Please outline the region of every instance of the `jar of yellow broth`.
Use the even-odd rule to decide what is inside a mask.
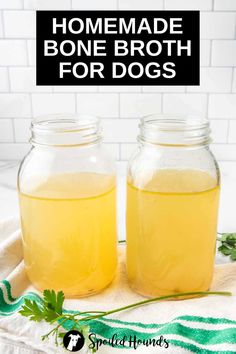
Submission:
[[[18,183],[21,219],[25,267],[29,278],[35,287],[41,290],[46,289],[63,290],[67,297],[78,296],[87,296],[98,292],[107,286],[112,280],[115,274],[117,261],[116,212],[116,194],[115,165],[113,160],[108,156],[101,143],[102,139],[99,121],[93,116],[67,118],[53,117],[39,119],[32,124],[32,136],[31,140],[32,148],[21,164],[18,177]]]
[[[209,148],[209,121],[192,117],[184,119],[154,115],[143,118],[140,125],[139,147],[130,160],[128,166],[127,203],[127,269],[130,286],[138,293],[152,297],[185,292],[205,291],[209,289],[212,279],[215,253],[220,183],[219,169],[216,161]]]

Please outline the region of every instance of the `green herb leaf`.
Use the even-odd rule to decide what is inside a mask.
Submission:
[[[64,300],[64,296],[63,292],[58,292],[56,295],[55,291],[51,290],[45,290],[43,294],[43,304],[39,305],[33,300],[25,299],[25,302],[20,311],[19,311],[22,316],[28,317],[33,321],[39,322],[44,320],[45,321],[50,323],[62,314],[62,308]]]
[[[57,293],[53,290],[44,290],[43,294],[44,306],[49,310],[51,310],[57,314],[60,315],[62,314],[62,308],[65,297],[64,298],[64,293],[61,291],[60,291],[56,294]]]
[[[218,237],[218,241],[221,243],[218,249],[219,252],[226,256],[230,256],[230,259],[234,261],[236,260],[236,254],[235,256],[236,250],[236,233],[223,233],[222,232],[220,240]]]
[[[232,249],[231,252],[231,256],[230,257],[232,261],[236,261],[236,249]]]
[[[225,242],[227,238],[227,235],[229,234],[225,233],[223,234],[221,234],[221,241],[220,239],[221,242]]]
[[[65,334],[63,326],[67,321],[71,321],[73,328],[77,329],[84,335],[86,343],[90,352],[94,353],[96,350],[89,348],[89,333],[90,329],[88,325],[84,324],[96,319],[119,312],[146,304],[164,300],[191,296],[202,296],[215,295],[230,296],[231,292],[194,292],[174,294],[169,295],[145,300],[108,311],[89,311],[70,314],[71,313],[63,313],[63,309],[64,295],[62,291],[57,293],[53,290],[45,290],[43,293],[43,302],[39,305],[34,301],[26,299],[19,312],[22,316],[29,317],[30,320],[38,322],[43,321],[49,322],[52,324],[57,321],[57,325],[48,333],[42,336],[42,340],[45,340],[52,336],[54,337],[56,346],[63,345],[63,338]],[[236,252],[230,255],[236,258]],[[58,343],[58,338],[62,341]]]
[[[26,299],[24,304],[19,312],[22,316],[29,317],[31,321],[34,321],[39,322],[43,320],[44,320],[44,313],[43,311],[36,302],[37,301]]]
[[[222,245],[218,248],[218,252],[219,251],[224,255],[226,256],[231,255],[231,249],[229,249],[226,245]]]

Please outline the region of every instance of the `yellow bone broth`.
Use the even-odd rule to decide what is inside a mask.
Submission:
[[[93,173],[77,173],[71,174],[55,175],[38,184],[35,180],[35,186],[28,191],[20,192],[20,202],[24,251],[24,256],[27,274],[34,285],[40,289],[48,289],[63,290],[67,296],[82,296],[95,293],[108,285],[112,280],[115,273],[117,260],[116,247],[116,215],[115,206],[116,194],[114,177]]]
[[[219,196],[219,186],[214,178],[202,171],[192,170],[163,170],[156,173],[142,188],[137,188],[128,182],[127,199],[127,270],[130,283],[134,290],[145,295],[152,296],[164,295],[174,293],[193,291],[203,291],[209,289],[212,280],[216,240],[218,204]]]

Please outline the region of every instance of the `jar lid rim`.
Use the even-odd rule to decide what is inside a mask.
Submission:
[[[57,133],[74,132],[83,130],[91,128],[100,125],[100,121],[98,117],[90,115],[74,115],[67,114],[63,115],[54,115],[42,116],[38,117],[33,120],[31,125],[31,129],[43,132],[53,132]]]
[[[154,114],[152,115],[148,115],[141,118],[141,127],[144,126],[163,131],[174,131],[172,130],[181,131],[194,130],[208,128],[209,126],[209,119],[198,116],[191,115],[176,115]]]
[[[211,131],[209,121],[208,119],[196,116],[185,116],[161,115],[156,114],[152,115],[149,115],[142,118],[139,126],[140,128],[140,134],[138,137],[138,141],[142,143],[146,143],[158,145],[173,146],[186,146],[207,145],[211,142],[210,135]]]
[[[91,115],[73,115],[67,114],[65,115],[52,115],[39,117],[32,121],[31,128],[32,133],[30,141],[33,145],[62,146],[72,146],[94,144],[100,142],[102,139],[102,132],[99,118]]]

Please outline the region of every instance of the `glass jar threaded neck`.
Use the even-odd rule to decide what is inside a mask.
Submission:
[[[93,116],[89,116],[83,115],[79,116],[67,115],[51,115],[49,116],[41,117],[34,120],[31,125],[31,140],[32,145],[56,146],[61,147],[94,144],[99,143],[102,139],[102,135],[100,123],[99,119]]]
[[[211,142],[210,135],[211,131],[210,129],[209,122],[207,119],[192,117],[181,117],[161,115],[150,115],[142,118],[139,126],[140,128],[140,133],[138,137],[138,141],[142,143],[146,143],[159,145],[172,146],[190,146],[207,145]]]

